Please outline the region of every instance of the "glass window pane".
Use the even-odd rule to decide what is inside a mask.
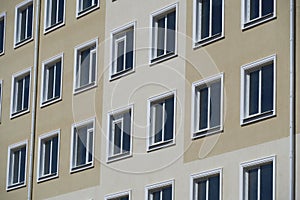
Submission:
[[[273,110],[273,83],[274,79],[273,74],[273,64],[272,64],[262,68],[262,91],[261,104],[262,102],[261,108],[261,112],[263,112]]]
[[[28,22],[27,33],[27,37],[25,38],[29,38],[32,37],[32,28],[33,24],[32,26],[33,20],[33,5],[31,4],[28,8]]]
[[[263,16],[273,13],[274,11],[273,12],[274,6],[274,0],[263,0],[262,3],[262,16]]]
[[[207,180],[201,180],[203,181],[199,181],[197,184],[197,198],[198,196],[197,200],[206,200],[206,184]]]
[[[82,127],[77,129],[77,148],[76,157],[77,159],[76,166],[78,166],[86,163],[86,154],[87,148],[86,150],[87,138],[87,127]]]
[[[248,200],[257,200],[258,198],[258,169],[252,169],[248,171]]]
[[[212,35],[220,34],[222,30],[222,0],[212,0]]]
[[[83,86],[88,84],[89,83],[89,79],[90,63],[90,49],[88,49],[83,51],[79,54],[81,54],[80,67],[80,82],[79,86]]]
[[[64,9],[64,1],[66,0],[59,0],[59,6],[58,10],[59,8],[58,13],[58,22],[62,22],[63,21]]]
[[[57,23],[56,16],[57,16],[56,12],[57,14],[57,0],[51,0],[52,2],[51,18],[51,25],[53,25]]]
[[[218,174],[217,176],[213,176],[209,178],[209,186],[208,199],[211,200],[219,200],[220,194],[220,178]]]
[[[29,94],[30,90],[29,92],[30,82],[30,75],[26,75],[25,78],[25,89],[24,93],[25,91],[24,96],[24,105],[23,109],[28,109],[29,103],[29,96],[30,92]]]
[[[176,13],[175,11],[170,13],[167,16],[167,53],[174,52],[175,52],[175,45],[176,23]]]
[[[114,126],[114,132],[115,130],[114,135],[114,154],[116,154],[120,153],[121,145],[121,141],[122,127],[122,123],[115,123]]]
[[[200,89],[200,105],[199,122],[199,130],[207,128],[208,120],[208,88],[202,88],[204,89]]]
[[[96,74],[96,53],[95,49],[92,53],[92,64],[91,65],[92,69],[90,70],[92,70],[91,75],[91,82],[95,82]]]
[[[1,18],[0,21],[0,52],[1,54],[4,50],[4,18]]]
[[[57,173],[58,156],[58,136],[56,136],[52,138],[52,160],[51,173]]]
[[[61,83],[61,61],[60,61],[56,63],[56,68],[55,81],[56,79],[55,84],[55,97],[60,97]]]
[[[20,37],[19,41],[21,41],[25,39],[26,39],[26,15],[27,9],[23,9],[25,10],[20,11],[19,19],[21,24],[20,27]]]
[[[47,69],[48,73],[48,78],[47,83],[48,81],[47,100],[48,100],[53,98],[54,82],[54,68],[56,67],[52,66]]]
[[[165,133],[164,137],[165,141],[172,139],[173,139],[173,135],[174,119],[174,97],[173,97],[165,100],[165,114],[164,135]]]
[[[49,141],[45,141],[44,146],[44,169],[43,174],[45,175],[50,173],[50,162],[51,156],[50,158],[51,150],[51,140],[47,140]]]
[[[81,10],[84,10],[92,6],[92,1],[94,0],[82,0],[83,2],[83,9]]]
[[[209,36],[209,30],[210,22],[209,24],[210,18],[210,0],[201,0],[203,1],[199,0],[202,2],[202,8],[201,12],[202,10],[201,17],[201,39],[203,39]]]
[[[163,55],[164,55],[165,43],[165,16],[164,18],[158,19],[157,22],[158,29],[157,32],[157,57]]]
[[[272,200],[273,198],[273,164],[271,163],[266,165],[261,166],[261,181],[260,190],[261,188],[260,195],[260,199],[267,200]]]
[[[19,111],[23,109],[22,98],[24,94],[23,93],[23,79],[19,79],[21,80],[17,80],[16,85],[17,95],[16,93],[17,102],[16,111]]]
[[[120,200],[129,200],[129,197],[127,196],[125,197],[121,197]]]
[[[133,67],[133,47],[134,39],[133,37],[134,33],[133,29],[126,32],[126,65],[126,69],[132,69]]]
[[[259,103],[259,71],[256,71],[249,74],[250,78],[249,98],[249,115],[255,114],[258,113]]]
[[[13,176],[12,183],[18,183],[19,181],[19,173],[20,161],[19,163],[20,159],[20,150],[17,150],[13,152]]]
[[[254,19],[259,17],[259,0],[250,0],[250,20]]]
[[[131,129],[131,111],[130,113],[129,111],[124,114],[124,122],[123,127],[124,125],[123,136],[123,151],[125,151],[129,152],[130,150],[131,143],[130,139]]]
[[[20,151],[21,151],[21,161],[20,168],[21,166],[20,173],[20,182],[24,182],[25,178],[25,171],[26,155],[26,147],[22,147]]]
[[[163,121],[163,103],[161,103],[153,105],[153,109],[155,118],[154,125],[155,127],[153,135],[154,134],[155,134],[154,137],[155,137],[154,140],[155,143],[162,141],[162,127],[164,126],[162,126],[164,122]]]
[[[91,162],[93,158],[93,131],[89,130],[89,134],[88,132],[89,136],[89,146],[87,147],[88,151],[88,162]]]
[[[170,186],[171,187],[167,187],[163,189],[162,200],[172,200],[172,187]]]
[[[160,197],[160,195],[161,191],[156,191],[158,192],[153,192],[152,195],[152,199],[150,197],[151,200],[154,199],[152,200],[161,200]]]
[[[215,82],[217,83],[213,83],[210,87],[211,91],[210,98],[211,103],[210,108],[210,127],[213,127],[220,126],[220,119],[221,101],[221,83],[219,82]]]
[[[124,68],[124,58],[125,60],[124,53],[125,42],[123,39],[121,42],[120,40],[117,44],[117,72],[119,72],[123,70]]]

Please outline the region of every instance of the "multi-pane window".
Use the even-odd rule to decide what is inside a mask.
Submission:
[[[212,170],[214,171],[205,172],[200,174],[194,175],[191,177],[192,185],[192,200],[220,200],[221,198],[221,170]]]
[[[243,4],[244,11],[243,16],[244,23],[243,26],[245,28],[249,26],[263,22],[272,18],[275,17],[275,4],[276,0],[242,0]]]
[[[11,117],[13,117],[29,110],[30,84],[30,69],[25,71],[24,71],[17,74],[13,75],[12,80],[12,87],[11,106]]]
[[[0,55],[4,53],[5,39],[5,23],[6,17],[5,13],[0,13]]]
[[[147,200],[171,200],[175,199],[173,197],[174,190],[173,192],[173,181],[169,181],[167,182],[158,184],[146,187],[147,191]]]
[[[8,190],[23,186],[25,185],[26,167],[26,161],[27,155],[26,157],[27,151],[27,141],[16,144],[15,144],[8,147],[8,156],[7,183],[7,190]]]
[[[105,200],[130,200],[131,198],[130,199],[131,195],[131,191],[124,191],[126,192],[122,192],[115,194],[107,195],[105,196]]]
[[[76,61],[75,65],[74,82],[74,92],[80,91],[91,87],[96,85],[96,78],[97,58],[97,40],[92,41],[75,48],[75,57]]]
[[[114,160],[120,158],[122,158],[131,154],[131,145],[132,147],[131,141],[132,133],[131,135],[132,129],[132,106],[131,106],[123,109],[122,109],[109,113],[109,122],[108,143],[108,161]]]
[[[65,0],[46,0],[45,5],[45,31],[47,31],[63,23],[64,19],[64,14]]]
[[[77,0],[77,17],[78,17],[84,14],[93,10],[98,7],[99,7],[99,0]]]
[[[176,50],[176,37],[177,21],[176,12],[177,4],[176,4],[162,10],[152,14],[152,43],[151,62],[154,62],[161,59],[174,55]]]
[[[32,38],[33,30],[33,5],[32,1],[25,1],[17,6],[16,8],[15,25],[15,47],[28,40]]]
[[[241,123],[246,123],[252,121],[256,119],[263,118],[271,116],[275,114],[274,102],[275,96],[275,58],[276,57],[272,56],[250,64],[242,67],[242,93],[243,97],[242,102],[243,108],[242,119]]]
[[[223,36],[223,17],[224,19],[223,9],[224,5],[223,0],[195,0],[194,3],[195,8],[194,9],[195,13],[194,14],[195,19],[194,20],[194,39],[195,45],[202,44],[206,43],[221,37]]]
[[[55,177],[58,175],[58,165],[59,145],[59,131],[54,131],[54,132],[43,135],[39,138],[39,155],[38,176],[38,181],[45,180]]]
[[[88,168],[89,167],[93,166],[94,155],[94,119],[92,119],[76,124],[74,124],[72,130],[72,145],[71,166],[71,171],[75,171]]]
[[[192,125],[193,129],[193,133],[192,138],[204,135],[218,131],[222,130],[222,107],[223,101],[222,103],[223,95],[223,73],[198,82],[193,83],[192,89],[193,101],[192,106],[193,116]]]
[[[175,92],[171,92],[163,95],[157,96],[159,97],[154,97],[148,100],[149,110],[150,111],[149,116],[149,131],[148,150],[158,148],[170,144],[174,144],[175,120],[175,105],[176,107],[175,98]]]
[[[61,99],[62,79],[62,55],[60,55],[56,57],[44,62],[43,64],[42,79],[42,84],[41,101],[41,105],[45,105],[51,102]]]
[[[112,46],[112,61],[111,78],[114,78],[132,70],[134,66],[134,26],[132,23],[124,28],[122,28],[117,30],[112,33],[112,41],[113,39]]]
[[[274,188],[275,178],[274,173],[275,175],[274,162],[274,157],[269,158],[261,160],[242,164],[242,169],[243,191],[243,200],[273,200],[275,199],[274,194]]]

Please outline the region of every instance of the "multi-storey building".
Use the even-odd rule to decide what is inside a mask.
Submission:
[[[300,8],[299,2],[278,0],[176,0],[151,1],[131,0],[78,0],[74,1],[58,0],[0,0],[0,170],[0,199],[78,199],[129,200],[139,199],[152,200],[176,200],[180,199],[201,200],[249,200],[300,199],[299,173],[300,93],[298,88],[300,77],[297,72],[299,64],[299,26]]]

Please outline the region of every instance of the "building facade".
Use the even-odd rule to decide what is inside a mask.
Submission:
[[[300,199],[299,159],[300,105],[299,77],[297,71],[299,64],[299,1],[291,7],[290,2],[281,0],[193,0],[189,1],[177,0],[146,1],[136,0],[78,0],[74,1],[58,0],[17,0],[9,1],[0,0],[0,170],[0,199],[41,199],[62,200],[75,199],[132,200],[136,199],[155,200],[176,200],[180,199],[201,200],[251,200]]]

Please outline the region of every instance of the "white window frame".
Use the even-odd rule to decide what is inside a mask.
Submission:
[[[178,35],[177,37],[178,27],[178,3],[174,3],[176,4],[172,4],[161,9],[153,12],[150,16],[150,39],[149,64],[150,65],[164,61],[174,57],[177,56],[177,51]],[[167,53],[163,55],[159,56],[153,56],[153,48],[155,52],[156,48],[157,50],[156,44],[157,46],[156,38],[157,32],[156,28],[153,27],[153,25],[158,17],[165,15],[172,12],[175,11],[175,45],[174,43],[175,48],[174,53]],[[166,46],[167,44],[166,45],[167,40],[166,40],[164,45]],[[167,28],[165,28],[165,33],[167,30]]]
[[[76,3],[76,18],[79,18],[90,13],[95,10],[99,8],[100,7],[100,3],[99,1],[101,0],[93,0],[94,5],[93,5],[89,8],[85,10],[81,10],[82,5],[81,4],[82,0],[77,0]],[[96,3],[94,2],[97,1]]]
[[[269,56],[251,63],[242,66],[241,69],[241,88],[240,119],[240,124],[243,125],[257,121],[272,117],[276,115],[276,54]],[[259,113],[250,116],[246,114],[245,108],[249,107],[246,96],[246,91],[248,90],[246,82],[246,75],[247,75],[249,71],[256,71],[256,67],[258,69],[263,68],[263,66],[269,62],[273,62],[273,110],[262,113],[259,110]],[[260,106],[261,98],[261,94],[259,94],[259,108]],[[261,79],[260,77],[260,81],[261,83]],[[261,86],[260,89],[261,91]]]
[[[50,16],[51,19],[51,14],[49,15],[48,12],[49,8],[48,10],[48,4],[51,8],[52,6],[52,4],[50,2],[53,0],[47,0],[45,1],[44,16],[44,34],[45,34],[59,28],[60,27],[64,25],[65,25],[65,18],[66,4],[66,0],[61,0],[64,1],[63,14],[62,18],[63,16],[62,22],[56,22],[56,23],[52,25],[48,25],[47,22],[49,19]],[[56,16],[56,21],[58,21],[58,16]],[[57,7],[58,9],[59,4],[58,2]]]
[[[62,95],[63,71],[63,63],[64,59],[63,53],[60,54],[55,56],[42,62],[42,71],[41,78],[42,82],[41,87],[40,106],[41,107],[49,105],[61,100],[62,99]],[[60,94],[58,98],[46,99],[47,100],[42,99],[44,98],[44,93],[47,93],[47,91],[44,91],[44,87],[47,90],[47,87],[45,87],[46,82],[47,81],[45,75],[46,72],[44,71],[46,70],[50,67],[47,66],[50,65],[54,63],[57,63],[59,60],[61,63],[61,77],[60,82],[61,80],[60,87]]]
[[[250,20],[248,12],[249,8],[250,7],[248,7],[251,0],[241,0],[241,29],[244,30],[258,25],[263,23],[267,22],[276,18],[276,4],[277,0],[273,0],[273,14],[269,14],[265,16],[262,16],[261,9],[262,6],[261,6],[260,6],[260,13],[258,18],[251,20]],[[261,5],[261,3],[262,0],[260,0],[260,4]]]
[[[26,0],[22,2],[15,7],[15,25],[14,34],[14,48],[16,48],[25,44],[33,40],[33,36],[34,32],[33,33],[34,27],[34,9],[33,0]],[[18,30],[19,24],[19,9],[24,8],[29,6],[31,3],[33,7],[32,10],[32,31],[31,37],[29,37],[23,40],[24,41],[19,41],[19,34]],[[26,30],[28,26],[27,22],[28,23],[26,20]]]
[[[172,90],[172,91],[167,92],[159,95],[148,98],[147,103],[147,128],[148,126],[147,133],[147,137],[148,135],[147,142],[147,152],[162,148],[170,146],[175,144],[176,138],[176,108],[177,106],[176,105],[177,101],[176,90]],[[156,143],[152,143],[151,144],[150,139],[153,138],[151,131],[151,126],[153,125],[151,122],[151,116],[152,112],[151,111],[152,103],[155,102],[167,99],[171,97],[173,96],[174,100],[174,109],[173,111],[174,115],[173,124],[173,139],[171,140],[166,141],[162,140],[161,142]],[[153,148],[149,148],[152,146],[154,146]]]
[[[56,178],[59,176],[59,164],[60,146],[60,129],[59,129],[43,134],[40,137],[39,135],[38,151],[38,155],[37,172],[37,182],[41,182]],[[43,154],[45,153],[41,151],[45,149],[41,146],[44,145],[43,141],[46,140],[51,139],[56,136],[58,137],[58,141],[57,158],[57,170],[56,174],[44,174],[46,175],[41,174],[43,170],[42,168],[41,170],[41,165],[43,161],[44,160],[41,160],[42,155],[40,154],[44,153]],[[51,155],[52,155],[52,152],[51,150]],[[52,156],[51,156],[51,160],[52,158]],[[52,159],[50,162],[51,163]],[[51,167],[51,164],[50,165]]]
[[[113,80],[127,75],[135,71],[135,50],[136,46],[135,42],[136,34],[136,21],[134,21],[117,28],[111,31],[111,45],[110,45],[112,49],[111,50],[110,56],[111,60],[110,75],[110,80]],[[127,44],[126,35],[125,35],[122,37],[116,40],[114,40],[115,35],[121,34],[122,32],[125,33],[132,29],[133,31],[133,64],[132,69],[124,69],[123,71],[117,72],[116,71],[116,66],[112,66],[114,65],[114,62],[112,61],[116,61],[116,41],[122,40],[120,39],[123,38],[124,38],[125,43],[125,47],[126,47]],[[126,53],[126,48],[123,49]],[[126,59],[124,59],[124,62],[126,62]]]
[[[224,73],[219,73],[221,74],[214,75],[202,80],[193,83],[192,86],[192,95],[191,110],[192,108],[191,117],[192,121],[191,126],[191,138],[194,139],[212,134],[218,133],[222,131],[223,131],[223,111],[224,99],[223,95],[224,87],[224,81],[223,83],[224,77]],[[209,127],[205,129],[197,130],[195,128],[196,121],[199,117],[194,116],[199,114],[200,109],[196,105],[197,102],[195,101],[197,88],[200,87],[206,88],[210,88],[210,84],[220,81],[221,86],[220,101],[221,105],[220,106],[220,125],[217,127]],[[210,126],[209,112],[210,114],[210,100],[208,103],[208,123]],[[209,93],[209,97],[210,99],[210,95]]]
[[[206,179],[211,177],[215,175],[219,175],[219,183],[220,181],[219,187],[219,191],[220,197],[219,195],[219,200],[222,200],[222,194],[223,178],[223,170],[222,168],[218,168],[216,169],[210,170],[199,173],[193,174],[190,177],[190,200],[197,200],[194,197],[194,188],[195,184],[194,181],[198,179]],[[207,187],[206,190],[207,196],[208,194],[208,189]],[[206,198],[208,200],[208,196]]]
[[[93,117],[79,122],[77,123],[72,124],[71,139],[71,148],[70,153],[71,151],[70,160],[70,173],[81,171],[94,167],[94,159],[95,155],[94,152],[95,144],[95,140],[96,132],[95,134],[96,129],[95,124],[95,117]],[[74,129],[78,127],[81,128],[79,127],[89,126],[87,125],[92,124],[92,128],[91,128],[87,130],[87,135],[91,130],[93,133],[92,150],[92,161],[86,163],[80,166],[73,166],[75,153],[74,154],[75,134]],[[85,153],[88,154],[88,151]],[[85,158],[88,159],[88,156]]]
[[[2,106],[3,96],[2,98],[3,94],[3,80],[0,79],[0,125],[2,121]]]
[[[28,146],[28,142],[29,141],[25,140],[18,143],[13,144],[8,146],[8,150],[7,165],[7,169],[6,190],[8,191],[12,190],[26,186],[27,167],[27,158]],[[24,179],[24,183],[20,184],[20,183],[15,184],[15,187],[14,185],[10,185],[10,176],[9,178],[11,164],[10,162],[11,158],[11,154],[13,151],[24,147],[24,145],[26,150],[25,153],[25,160]]]
[[[0,52],[0,56],[4,54],[5,54],[5,48],[6,34],[6,12],[2,12],[4,13],[0,13],[0,22],[3,18],[4,25],[3,29],[4,27],[3,42],[3,50],[4,51]]]
[[[134,120],[133,122],[134,107],[132,103],[131,105],[114,110],[108,113],[107,118],[108,116],[107,127],[107,162],[111,162],[127,158],[132,156],[133,136],[133,131],[134,125],[133,127]],[[129,152],[121,152],[118,154],[110,155],[110,152],[112,152],[113,147],[111,146],[109,138],[111,137],[110,135],[114,132],[110,132],[110,124],[112,123],[121,121],[122,123],[122,131],[123,129],[124,117],[119,118],[115,120],[111,121],[111,117],[114,115],[120,115],[127,112],[131,112],[130,127],[130,147]]]
[[[29,68],[22,71],[16,73],[12,75],[11,99],[10,106],[11,104],[10,111],[10,117],[11,119],[19,116],[29,112],[30,110],[30,103],[31,97],[30,99],[31,89],[31,68]],[[15,81],[20,77],[24,77],[28,75],[29,73],[29,87],[28,108],[20,111],[14,111],[14,106],[16,106],[14,100],[15,102],[15,98],[14,97],[16,93],[15,88]],[[24,90],[24,87],[23,88]],[[24,98],[23,99],[24,101]]]
[[[201,19],[201,15],[199,16],[197,15],[199,0],[193,0],[193,47],[194,49],[198,47],[203,46],[221,39],[224,38],[224,25],[225,11],[224,0],[222,0],[222,26],[221,33],[216,35],[211,35],[212,29],[212,3],[210,3],[210,21],[209,19],[210,25],[210,30],[209,37],[202,39],[196,39],[199,37],[199,33],[197,33],[197,27],[201,25],[201,23],[197,21]],[[209,0],[211,1],[213,0]]]
[[[240,164],[240,200],[248,200],[244,198],[245,194],[245,185],[244,181],[245,181],[244,177],[245,171],[247,168],[256,167],[257,165],[257,167],[261,166],[265,164],[272,163],[273,165],[273,188],[272,186],[273,192],[273,200],[277,199],[276,198],[276,156],[274,155],[267,157],[249,161],[244,162]]]
[[[112,194],[105,195],[104,199],[107,200],[114,200],[118,198],[121,198],[127,196],[129,197],[128,200],[131,200],[131,192],[132,194],[131,190],[128,190],[124,191]]]
[[[171,186],[172,190],[172,200],[174,200],[175,196],[175,190],[174,192],[175,186],[175,180],[173,179],[171,180],[170,180],[162,182],[149,185],[148,184],[145,188],[145,200],[151,200],[152,200],[151,198],[149,199],[149,195],[151,194],[151,191],[156,190],[162,189],[166,187]]]
[[[79,45],[75,47],[74,52],[74,73],[73,94],[75,94],[88,90],[97,86],[97,80],[98,74],[97,76],[98,56],[98,38],[96,38],[89,41]],[[95,81],[93,82],[90,80],[90,83],[87,84],[82,86],[76,86],[78,85],[77,80],[77,73],[76,71],[79,59],[78,57],[80,53],[81,52],[93,46],[95,46],[95,48],[91,54],[92,55],[94,53],[96,54],[95,72]],[[92,70],[90,67],[89,78],[89,79],[93,79],[92,78]],[[92,61],[92,56],[89,57]]]

